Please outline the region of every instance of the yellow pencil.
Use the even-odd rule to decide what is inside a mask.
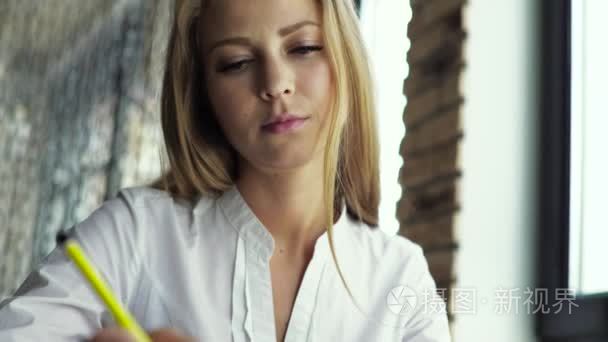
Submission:
[[[63,246],[64,251],[77,266],[80,271],[92,286],[97,294],[105,304],[112,314],[117,323],[123,328],[130,332],[137,342],[151,342],[151,339],[140,326],[129,312],[122,306],[109,287],[104,281],[97,270],[88,259],[79,244],[73,239],[69,238],[66,233],[60,231],[57,235],[57,242],[59,246]]]

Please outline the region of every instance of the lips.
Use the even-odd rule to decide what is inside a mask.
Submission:
[[[293,115],[288,114],[284,114],[276,118],[269,123],[263,125],[262,130],[269,133],[286,133],[294,131],[301,127],[305,122],[309,118],[305,117],[301,117]]]
[[[303,116],[290,113],[285,112],[287,113],[282,113],[277,115],[273,115],[270,120],[269,120],[262,126],[266,126],[268,125],[282,122],[297,119],[304,119],[305,117]]]

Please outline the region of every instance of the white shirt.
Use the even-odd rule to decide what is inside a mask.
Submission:
[[[176,201],[164,192],[146,187],[124,188],[117,197],[106,202],[85,220],[75,226],[72,232],[118,296],[146,331],[172,326],[201,341],[276,342],[276,335],[269,261],[274,249],[274,239],[247,205],[235,186],[218,198],[201,197],[194,206]],[[326,231],[316,242],[313,256],[306,270],[295,301],[285,337],[286,342],[325,341],[362,341],[448,342],[450,337],[445,307],[437,309],[444,302],[435,292],[435,285],[420,246],[401,236],[390,236],[379,229],[355,221],[344,211],[334,227],[334,238],[337,258],[346,280],[364,312],[357,311],[342,283],[331,255]],[[60,249],[55,249],[26,280],[13,296],[0,303],[0,341],[76,341],[92,337],[98,329],[113,324],[107,311]]]

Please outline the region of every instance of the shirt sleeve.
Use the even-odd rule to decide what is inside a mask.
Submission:
[[[28,276],[13,295],[0,302],[0,341],[78,341],[91,338],[98,329],[111,323],[107,311],[83,277],[61,249],[55,248]],[[135,271],[138,258],[135,254],[134,231],[135,222],[132,205],[122,192],[117,198],[107,201],[87,218],[72,228],[72,235],[82,246],[87,255],[110,286],[123,303],[128,303],[135,276]]]
[[[415,289],[418,299],[414,312],[406,326],[406,332],[402,339],[402,342],[450,342],[451,338],[446,309],[443,298],[437,294],[435,282],[429,270],[427,261],[420,246],[416,245],[416,251],[414,255],[415,260],[414,264],[416,271],[417,279]]]

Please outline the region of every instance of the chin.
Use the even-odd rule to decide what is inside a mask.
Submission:
[[[253,148],[247,149],[242,149],[241,158],[242,156],[251,167],[267,172],[289,172],[304,168],[313,168],[315,165],[323,162],[323,150],[320,145],[309,141],[293,141],[278,143],[250,144],[250,146],[257,145]]]
[[[289,156],[289,157],[270,160],[265,160],[260,163],[262,168],[271,170],[276,171],[290,171],[302,168],[310,164],[314,160],[311,158],[307,158],[303,157],[299,158],[296,156]]]
[[[262,169],[273,171],[293,171],[308,166],[318,161],[313,156],[312,151],[308,152],[308,151],[297,150],[295,151],[283,151],[272,153],[265,153],[255,160],[255,165]]]

